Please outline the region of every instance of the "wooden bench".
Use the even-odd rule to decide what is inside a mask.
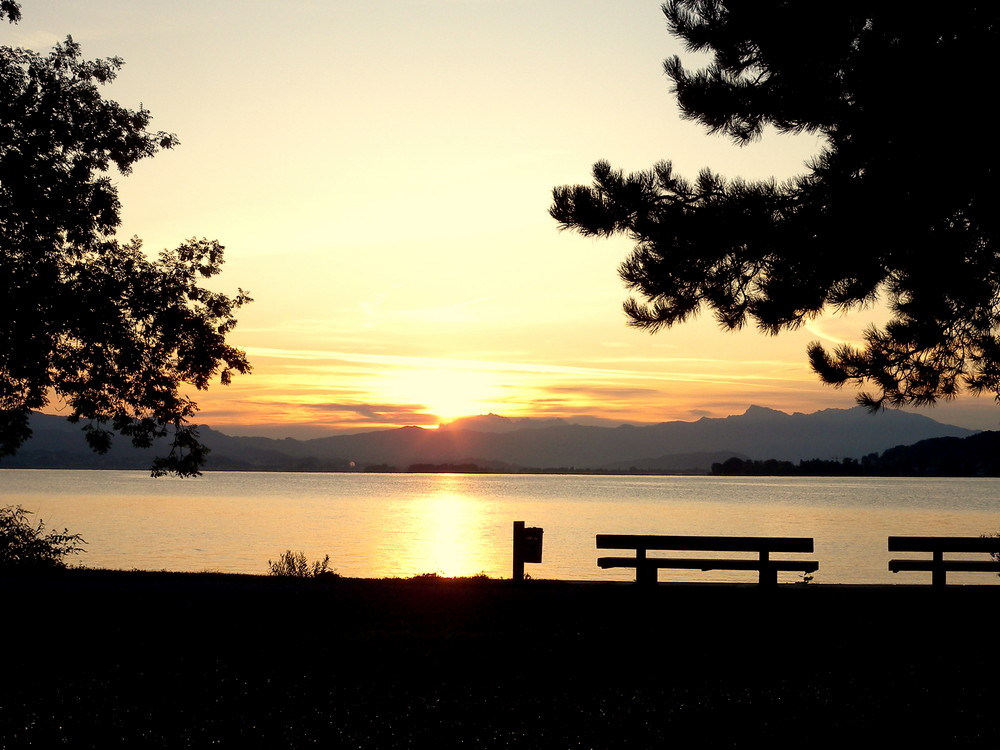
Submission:
[[[1000,572],[1000,560],[944,559],[944,553],[1000,553],[1000,537],[939,537],[917,536],[889,536],[888,541],[888,552],[932,552],[932,559],[894,559],[889,561],[888,568],[893,573],[903,570],[910,571],[930,571],[932,575],[932,586],[946,586],[946,575],[948,571],[978,571]]]
[[[635,557],[600,557],[597,564],[602,568],[635,568],[637,584],[656,584],[659,568],[707,570],[758,570],[761,586],[776,585],[778,571],[799,571],[810,574],[818,569],[819,563],[815,561],[791,560],[771,560],[770,552],[813,552],[813,538],[775,537],[684,536],[598,534],[596,538],[597,549],[635,549]],[[667,558],[646,556],[648,550],[754,552],[758,553],[758,559],[720,558]]]

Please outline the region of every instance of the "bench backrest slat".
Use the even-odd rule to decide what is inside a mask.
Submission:
[[[994,537],[939,537],[917,536],[888,536],[888,551],[895,552],[1000,552],[1000,538]]]
[[[597,534],[597,549],[675,550],[735,551],[756,552],[766,551],[773,552],[814,552],[813,538],[787,537],[761,537],[662,535]]]

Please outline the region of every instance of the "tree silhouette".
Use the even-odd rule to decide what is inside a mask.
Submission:
[[[868,406],[927,404],[956,395],[963,388],[1000,395],[1000,261],[997,238],[996,145],[984,130],[992,118],[991,83],[996,71],[999,5],[963,1],[940,13],[916,12],[905,3],[672,0],[663,6],[670,30],[692,50],[715,55],[709,67],[691,73],[676,56],[663,64],[684,115],[743,145],[762,136],[768,126],[781,133],[817,133],[825,144],[802,176],[786,182],[727,180],[704,169],[693,181],[681,178],[665,160],[647,171],[626,175],[602,161],[593,166],[594,185],[556,187],[550,213],[562,226],[593,236],[625,235],[636,245],[618,272],[637,297],[624,303],[631,325],[654,331],[686,320],[707,306],[725,329],[741,328],[750,320],[769,334],[795,328],[824,311],[856,309],[883,299],[891,313],[890,323],[866,330],[864,347],[840,346],[830,352],[814,342],[807,352],[813,368],[825,383],[875,386],[857,398]]]
[[[225,384],[234,372],[250,371],[245,355],[225,342],[235,323],[232,312],[250,299],[241,289],[233,298],[200,287],[202,280],[219,273],[224,249],[215,241],[193,239],[150,260],[137,238],[122,243],[113,236],[120,224],[119,201],[109,170],[127,174],[135,162],[178,144],[174,135],[146,131],[152,117],[146,109],[129,110],[101,97],[99,86],[112,81],[123,62],[118,58],[85,61],[71,37],[46,56],[21,48],[0,47],[0,310],[0,456],[11,454],[30,436],[29,413],[53,401],[66,404],[70,421],[89,420],[84,429],[90,446],[101,453],[109,448],[113,431],[129,438],[136,447],[149,447],[158,439],[170,437],[169,455],[154,459],[153,474],[196,475],[206,452],[189,420],[198,407],[182,390],[187,384],[203,390],[217,373]],[[0,20],[18,21],[21,12],[16,1],[0,0]]]

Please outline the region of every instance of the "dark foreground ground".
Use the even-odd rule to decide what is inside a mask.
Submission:
[[[596,748],[844,746],[996,747],[1000,733],[1000,681],[997,670],[998,588],[783,586],[771,591],[724,585],[662,585],[647,591],[621,584],[478,580],[365,580],[299,581],[242,576],[80,571],[42,580],[1,580],[0,747],[258,747],[447,748],[451,747]]]

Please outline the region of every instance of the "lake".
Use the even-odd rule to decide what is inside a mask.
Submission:
[[[878,478],[514,475],[210,472],[197,479],[151,478],[143,471],[0,470],[0,505],[21,504],[52,528],[83,534],[88,551],[76,559],[85,566],[127,569],[261,573],[285,550],[303,551],[311,561],[329,554],[331,566],[343,575],[357,577],[411,576],[418,574],[511,576],[511,526],[515,520],[544,528],[543,563],[525,567],[532,577],[574,580],[630,580],[631,571],[598,569],[594,537],[598,533],[812,536],[815,540],[815,555],[794,555],[820,561],[815,583],[929,583],[929,573],[888,573],[887,535],[976,535],[1000,531],[1000,478]],[[755,572],[662,571],[660,580],[755,581]],[[992,573],[949,574],[949,583],[1000,583]],[[785,572],[779,580],[796,581],[799,575]]]

